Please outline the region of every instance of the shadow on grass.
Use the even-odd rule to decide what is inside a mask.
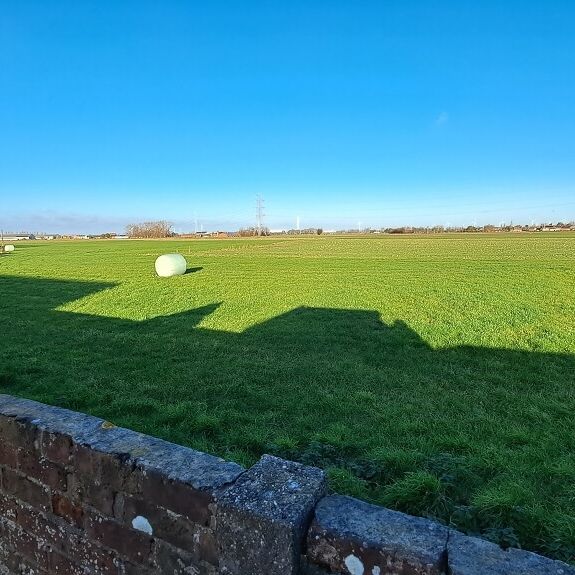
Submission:
[[[109,288],[114,284],[0,277],[0,391],[89,412],[125,426],[246,463],[269,451],[327,468],[334,488],[409,512],[433,516],[467,531],[568,559],[575,548],[571,527],[575,511],[573,496],[575,437],[575,358],[571,355],[464,346],[434,350],[403,322],[384,325],[376,311],[299,308],[236,334],[197,327],[219,304],[140,322],[57,311],[60,305]]]
[[[199,272],[199,271],[203,270],[203,267],[194,267],[190,268],[187,268],[184,275],[195,273]]]

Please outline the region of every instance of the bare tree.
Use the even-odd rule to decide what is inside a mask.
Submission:
[[[174,234],[172,228],[172,224],[163,220],[155,221],[133,224],[129,224],[126,228],[127,235],[131,238],[161,238],[172,237]]]
[[[241,237],[264,236],[270,236],[270,229],[264,226],[260,227],[256,227],[242,228],[238,231],[238,235]]]

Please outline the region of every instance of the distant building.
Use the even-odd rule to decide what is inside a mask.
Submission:
[[[3,236],[3,240],[6,241],[14,241],[31,240],[35,239],[35,236],[31,234],[8,234]]]

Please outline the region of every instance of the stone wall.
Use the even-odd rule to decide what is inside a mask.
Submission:
[[[158,575],[290,575],[301,574],[404,575],[433,574],[469,575],[575,575],[574,567],[520,550],[503,551],[491,543],[459,534],[437,523],[377,507],[349,497],[326,495],[326,480],[322,470],[264,455],[251,469],[199,452],[118,427],[97,418],[0,394],[0,575],[87,575],[91,574]]]

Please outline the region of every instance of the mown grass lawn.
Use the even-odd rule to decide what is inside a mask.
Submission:
[[[467,531],[571,561],[575,559],[575,233],[339,238],[326,237],[249,240],[33,242],[17,244],[15,254],[0,257],[0,391],[95,414],[119,424],[250,465],[265,451],[327,468],[334,489],[408,512],[436,517]],[[154,257],[175,250],[187,256],[190,274],[162,280],[154,275]]]

